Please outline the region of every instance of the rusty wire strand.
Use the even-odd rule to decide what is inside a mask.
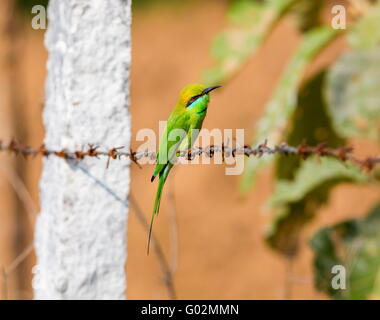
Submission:
[[[2,288],[4,299],[5,300],[9,299],[8,298],[8,279],[10,275],[14,272],[21,263],[25,261],[25,260],[32,252],[34,248],[34,247],[33,243],[31,243],[16,257],[8,267],[2,267],[2,278],[0,278],[0,284],[2,284]]]
[[[162,275],[162,280],[168,292],[169,299],[176,300],[177,296],[174,284],[173,274],[174,272],[166,258],[162,248],[155,234],[152,231],[152,243],[154,251],[155,252],[161,269]],[[142,210],[132,193],[130,193],[129,198],[132,210],[134,211],[139,222],[143,225],[147,232],[149,231],[149,224],[145,219],[145,215]]]
[[[240,146],[233,147],[222,144],[221,146],[210,145],[204,148],[198,147],[178,152],[177,156],[192,160],[197,156],[204,155],[212,159],[216,153],[221,153],[223,161],[228,157],[236,157],[236,155],[244,155],[248,157],[254,156],[259,157],[263,156],[264,154],[273,155],[277,154],[282,155],[291,155],[298,156],[303,159],[313,155],[320,157],[330,157],[335,158],[343,162],[349,161],[369,171],[380,163],[380,157],[369,157],[362,159],[356,158],[353,154],[353,148],[347,146],[336,148],[331,148],[325,143],[321,143],[315,146],[310,146],[306,144],[301,144],[297,146],[291,146],[284,142],[273,147],[268,146],[267,141],[254,148],[247,146],[240,147]],[[21,155],[25,157],[41,155],[46,157],[53,156],[69,160],[82,160],[88,157],[107,157],[107,168],[111,159],[115,159],[128,158],[140,167],[139,159],[148,158],[154,160],[156,157],[156,152],[135,152],[131,150],[127,151],[122,150],[125,147],[116,147],[108,149],[103,149],[90,143],[87,148],[82,148],[82,150],[75,150],[71,151],[65,148],[59,150],[47,149],[44,144],[38,148],[33,148],[19,143],[15,140],[11,140],[7,145],[0,141],[0,151],[6,151],[17,155]]]
[[[380,162],[380,157],[369,157],[362,159],[356,158],[353,154],[353,148],[345,146],[338,148],[330,148],[326,143],[322,143],[315,146],[310,146],[305,144],[301,144],[297,146],[291,146],[286,143],[282,143],[273,147],[269,147],[266,140],[264,143],[259,145],[255,148],[247,146],[239,147],[241,146],[233,147],[223,144],[220,146],[210,145],[206,148],[196,147],[188,150],[180,151],[177,156],[193,160],[196,156],[205,155],[212,159],[216,153],[220,153],[224,162],[226,157],[236,157],[236,155],[243,155],[249,157],[253,156],[260,157],[265,154],[272,155],[290,155],[297,156],[303,159],[313,155],[320,157],[331,157],[339,160],[343,162],[349,161],[369,171],[376,167]],[[17,155],[21,155],[25,157],[41,155],[45,157],[54,156],[68,160],[75,160],[79,161],[89,157],[107,157],[107,168],[110,161],[123,158],[128,158],[140,167],[139,160],[145,158],[156,159],[156,152],[145,152],[123,151],[124,147],[116,147],[108,149],[103,149],[99,147],[88,143],[88,147],[81,150],[75,150],[71,151],[65,148],[58,150],[49,149],[42,145],[37,148],[30,147],[22,144],[13,139],[7,144],[0,142],[0,151],[7,152]],[[164,282],[168,289],[170,299],[176,299],[176,295],[172,278],[173,274],[158,242],[154,239],[153,243],[164,275]],[[3,278],[1,282],[6,282],[6,278],[33,249],[31,244],[16,258],[12,265],[3,271]],[[140,221],[146,224],[144,217],[139,207],[133,197],[130,197],[130,201]]]
[[[114,192],[111,187],[107,185],[93,175],[84,167],[79,164],[77,167],[86,175],[94,181],[98,185],[102,188],[109,194],[114,197],[117,201],[127,208],[129,208],[129,204],[134,212],[135,212],[139,222],[143,225],[147,232],[149,231],[149,224],[145,219],[145,215],[141,209],[131,193],[129,195],[129,201],[125,200]],[[174,286],[173,277],[173,273],[168,262],[167,261],[160,244],[156,237],[157,236],[152,232],[152,244],[160,265],[163,276],[163,282],[167,289],[168,293],[170,299],[175,300],[176,298],[176,292]]]

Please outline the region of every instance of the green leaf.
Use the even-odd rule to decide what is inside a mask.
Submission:
[[[380,142],[380,48],[374,50],[350,52],[341,57],[331,70],[328,76],[326,86],[326,96],[328,104],[328,110],[332,118],[335,129],[344,137],[351,137],[355,136],[368,138]]]
[[[379,46],[380,42],[380,2],[377,2],[373,7],[369,13],[365,15],[362,19],[349,30],[348,35],[348,42],[351,47],[355,49],[367,49],[365,50],[373,49]]]
[[[276,189],[271,201],[271,205],[274,207],[278,207],[300,201],[309,193],[323,183],[327,181],[338,180],[361,182],[367,181],[367,176],[355,165],[349,162],[345,163],[337,159],[323,157],[319,159],[312,157],[302,162],[300,169],[297,172],[294,181],[280,180],[277,184]]]
[[[262,43],[278,21],[297,0],[269,0],[264,2],[243,0],[234,0],[228,14],[230,27],[217,36],[211,48],[211,53],[215,60],[215,66],[204,72],[203,79],[204,84],[210,84],[221,83],[233,76]]]
[[[263,13],[263,10],[265,7],[262,2],[249,0],[239,0],[237,1],[233,1],[231,5],[227,14],[230,24],[234,26],[251,27],[252,21],[258,21]]]
[[[275,209],[276,214],[270,226],[270,231],[267,235],[267,241],[276,249],[287,255],[292,255],[297,252],[298,238],[305,224],[314,217],[319,207],[327,200],[329,190],[338,182],[331,178],[332,174],[319,177],[321,180],[311,185],[306,183],[295,187],[294,183],[296,175],[298,180],[303,179],[296,174],[300,174],[299,167],[305,163],[298,157],[278,157],[276,164],[276,180],[280,180],[277,186],[280,188],[273,196],[271,202]],[[330,120],[326,113],[326,109],[325,102],[323,98],[323,84],[327,73],[323,71],[316,75],[304,85],[302,87],[298,95],[298,103],[289,126],[289,132],[286,141],[291,145],[297,145],[304,142],[310,145],[316,145],[323,142],[330,146],[335,147],[343,145],[344,141],[336,134],[332,128]],[[286,181],[293,186],[282,195],[281,185],[287,187]],[[286,197],[278,202],[278,195]],[[293,198],[298,191],[298,199]],[[293,196],[288,193],[286,192],[292,192]],[[341,170],[341,166],[337,166]],[[340,174],[337,170],[336,174]]]
[[[285,129],[297,106],[297,96],[298,88],[306,68],[316,55],[332,41],[339,33],[335,30],[329,27],[322,27],[313,30],[305,34],[303,41],[284,73],[273,95],[266,108],[265,113],[259,121],[253,141],[253,147],[267,139],[271,143],[275,144],[279,143]],[[265,165],[273,161],[273,157],[264,157],[259,159],[253,157],[246,160],[244,173],[241,185],[241,192],[247,192],[253,184],[256,172]]]
[[[270,202],[275,211],[275,215],[266,233],[266,240],[274,249],[278,250],[286,255],[293,255],[297,252],[298,238],[303,227],[309,220],[313,218],[318,208],[328,200],[328,196],[332,187],[339,183],[346,182],[366,182],[368,178],[360,169],[351,163],[344,163],[334,158],[320,158],[312,157],[303,161],[293,180],[280,180],[277,182],[274,194]]]
[[[315,254],[314,258],[315,284],[317,288],[332,297],[338,299],[380,299],[380,206],[376,206],[370,213],[367,218],[363,219],[351,220],[343,222],[331,227],[322,229],[315,235],[311,241],[311,246]],[[334,265],[341,265],[345,267],[346,271],[346,290],[341,290],[332,288],[331,282],[334,275],[331,271]]]
[[[326,71],[322,71],[307,82],[299,91],[297,101],[298,101],[296,109],[289,123],[288,128],[289,132],[285,141],[290,145],[299,145],[303,143],[310,145],[317,145],[321,143],[326,143],[331,147],[338,147],[344,145],[345,141],[336,134],[332,127],[331,121],[326,111],[326,105],[323,93],[324,84],[326,77]],[[278,157],[276,164],[276,179],[292,179],[300,164],[301,159],[298,157]]]

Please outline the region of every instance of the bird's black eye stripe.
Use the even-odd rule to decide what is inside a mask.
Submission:
[[[191,105],[194,101],[198,99],[201,95],[196,95],[198,96],[193,96],[189,101],[187,104],[187,107]]]

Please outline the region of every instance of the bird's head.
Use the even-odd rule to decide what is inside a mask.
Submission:
[[[190,108],[197,103],[198,103],[202,102],[207,104],[209,100],[209,94],[211,91],[216,89],[220,87],[221,86],[218,86],[206,87],[200,84],[191,84],[183,88],[180,94],[179,100],[179,104],[187,108]]]

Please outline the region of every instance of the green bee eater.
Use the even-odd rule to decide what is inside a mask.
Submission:
[[[221,86],[206,87],[200,84],[192,84],[187,86],[181,91],[178,102],[171,114],[167,122],[166,127],[161,138],[159,148],[157,155],[156,166],[151,179],[152,183],[156,176],[159,175],[159,181],[151,219],[148,240],[147,252],[149,253],[149,248],[153,223],[155,215],[158,214],[159,210],[163,187],[168,175],[174,164],[177,156],[178,151],[186,150],[191,148],[197,137],[202,126],[203,121],[206,115],[209,99],[209,93],[213,90]]]

